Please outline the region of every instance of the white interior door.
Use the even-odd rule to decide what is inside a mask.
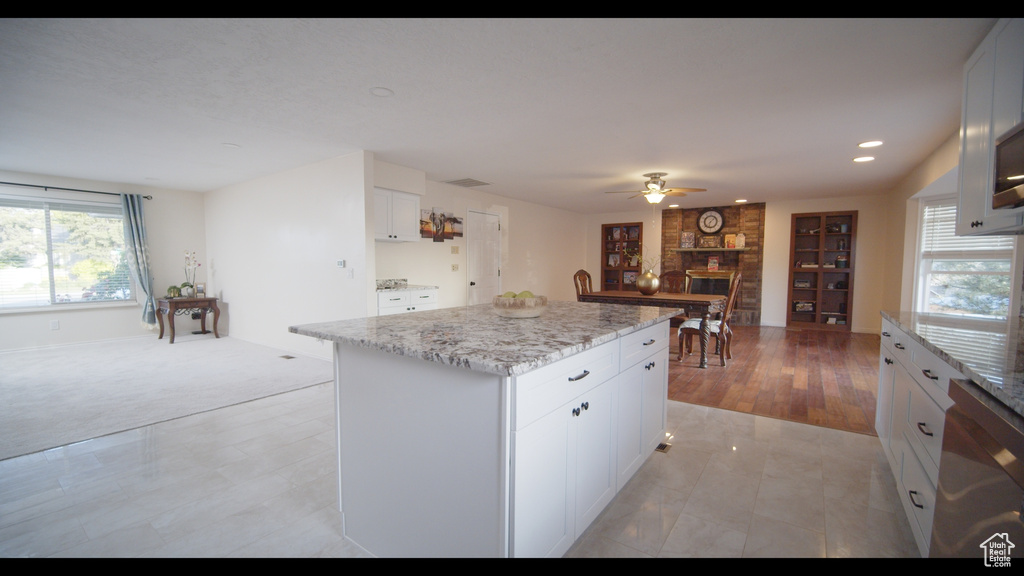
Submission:
[[[493,297],[502,293],[500,273],[501,255],[501,242],[500,215],[469,210],[467,216],[467,231],[468,297],[468,305],[489,303]]]

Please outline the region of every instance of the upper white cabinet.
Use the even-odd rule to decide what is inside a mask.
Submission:
[[[418,241],[420,237],[419,225],[420,221],[420,197],[415,194],[381,188],[374,188],[375,239],[382,241],[403,242]]]
[[[1024,19],[1000,19],[965,65],[960,136],[959,203],[956,230],[957,235],[1024,234],[1024,207],[1012,209],[992,209],[992,200],[994,164],[994,142],[1006,132],[1021,122],[1024,111]]]

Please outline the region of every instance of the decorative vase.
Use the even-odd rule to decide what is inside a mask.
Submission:
[[[636,283],[637,288],[640,293],[646,295],[652,295],[658,292],[660,288],[660,279],[651,269],[638,276]]]
[[[184,297],[191,298],[195,296],[195,291],[194,287],[188,286],[182,289],[182,294]]]

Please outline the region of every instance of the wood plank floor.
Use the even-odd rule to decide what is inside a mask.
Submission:
[[[733,359],[723,369],[717,357],[709,355],[708,368],[699,369],[699,341],[694,341],[696,352],[676,361],[678,343],[674,327],[672,331],[668,392],[668,399],[805,423],[825,427],[873,435],[878,375],[879,335],[829,331],[793,330],[778,327],[736,326],[732,350]]]

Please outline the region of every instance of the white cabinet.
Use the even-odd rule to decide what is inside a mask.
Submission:
[[[616,451],[616,416],[615,395],[618,376],[618,342],[612,342],[569,358],[518,380],[516,394],[516,429],[513,434],[514,452],[513,475],[513,555],[520,557],[555,557],[563,555],[577,538],[613,498],[616,491],[615,459]],[[552,410],[550,402],[563,400],[566,395],[573,397]]]
[[[892,346],[895,329],[891,323],[883,319],[882,324],[879,363],[879,381],[877,399],[875,429],[892,468],[897,469],[896,459],[891,449],[890,442],[892,435],[892,421],[894,394],[894,383],[896,371],[896,360]]]
[[[952,403],[947,394],[950,378],[964,378],[959,372],[901,329],[887,320],[883,320],[880,354],[879,386],[876,413],[876,430],[896,479],[903,507],[909,521],[922,557],[928,557],[945,418],[945,413]]]
[[[667,391],[669,327],[667,322],[626,336],[621,339],[621,359],[622,371],[618,383],[617,409],[619,428],[617,436],[617,490],[623,486],[664,439]]]
[[[437,289],[417,289],[415,290],[387,290],[378,292],[378,316],[437,309],[438,293]]]
[[[994,163],[994,141],[1021,121],[1024,104],[1024,21],[1017,19],[1001,19],[965,64],[960,135],[959,198],[956,231],[957,235],[1012,234],[1024,232],[1024,208],[1008,209],[992,209],[992,198]]]
[[[382,241],[403,242],[418,241],[420,237],[420,197],[414,194],[381,188],[375,188],[374,193],[375,239]]]
[[[517,378],[515,388],[513,434],[513,555],[517,557],[550,557],[563,555],[664,439],[667,402],[669,323],[664,321]]]

